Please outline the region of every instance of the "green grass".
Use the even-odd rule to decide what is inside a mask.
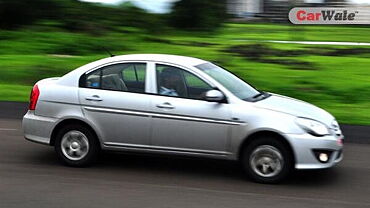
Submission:
[[[58,30],[46,32],[39,28],[20,31],[0,31],[0,100],[27,101],[29,96],[29,92],[33,84],[42,78],[60,76],[82,65],[108,56],[100,46],[105,46],[117,54],[144,53],[158,53],[173,54],[197,57],[219,63],[260,89],[293,97],[313,103],[327,110],[336,116],[342,123],[370,125],[370,47],[362,46],[336,46],[314,45],[284,44],[265,42],[267,40],[357,41],[362,42],[370,42],[370,27],[336,26],[303,26],[264,24],[228,24],[218,31],[210,33],[201,32],[169,31],[159,35],[151,35],[134,28],[119,28],[114,32],[99,36],[72,33]],[[231,50],[238,47],[240,51]]]
[[[26,101],[29,96],[30,96],[30,92],[32,88],[32,86],[19,85],[9,84],[0,84],[0,96],[1,94],[0,100],[9,101]]]

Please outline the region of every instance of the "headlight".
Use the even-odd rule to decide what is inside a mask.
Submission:
[[[321,136],[330,134],[329,130],[326,125],[322,123],[311,119],[305,118],[298,118],[297,117],[296,122],[298,125],[299,126],[308,133],[309,133],[315,136]]]

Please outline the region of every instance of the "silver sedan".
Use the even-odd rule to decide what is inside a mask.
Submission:
[[[327,112],[311,104],[291,98],[267,92],[260,91],[226,70],[210,62],[189,57],[153,54],[139,54],[111,57],[87,64],[61,77],[44,79],[36,83],[31,92],[29,110],[22,120],[25,138],[31,141],[53,146],[60,160],[69,166],[85,166],[91,164],[102,150],[155,153],[235,160],[239,161],[248,176],[257,182],[274,183],[282,180],[294,169],[316,169],[332,167],[342,159],[343,135],[334,117]]]

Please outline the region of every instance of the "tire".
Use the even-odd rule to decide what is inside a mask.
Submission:
[[[278,183],[285,179],[289,174],[293,168],[294,162],[293,156],[291,152],[287,146],[276,137],[267,136],[265,137],[260,137],[255,139],[248,145],[243,149],[241,160],[242,166],[247,175],[254,181],[260,183]]]
[[[76,167],[84,167],[92,164],[97,158],[100,151],[100,146],[97,138],[94,132],[88,128],[83,125],[77,124],[70,124],[61,128],[56,135],[55,142],[55,150],[60,161],[69,166]]]

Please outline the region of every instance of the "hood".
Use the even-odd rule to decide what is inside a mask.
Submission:
[[[256,102],[256,107],[271,110],[289,114],[299,117],[303,117],[313,119],[321,122],[329,126],[330,126],[334,119],[334,118],[331,114],[320,108],[306,102],[292,98],[284,96],[271,93],[270,97],[260,101]]]

